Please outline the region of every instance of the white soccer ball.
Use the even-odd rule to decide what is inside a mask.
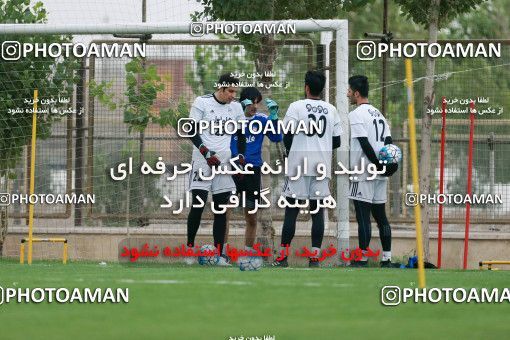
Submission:
[[[200,249],[201,252],[204,252],[209,251],[211,254],[211,256],[199,256],[198,259],[198,263],[201,265],[215,265],[218,261],[219,258],[213,253],[217,250],[216,249],[213,245],[203,245]]]
[[[379,152],[379,160],[388,162],[386,163],[389,164],[398,163],[401,161],[402,157],[402,153],[399,147],[393,144],[389,144],[382,147]]]
[[[263,263],[262,257],[258,256],[249,256],[247,257],[240,257],[238,260],[239,267],[241,271],[254,271],[258,270],[262,267]]]

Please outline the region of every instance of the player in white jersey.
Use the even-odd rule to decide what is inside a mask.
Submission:
[[[318,129],[314,131],[300,132],[295,135],[289,133],[284,135],[284,142],[288,156],[288,172],[286,176],[282,194],[292,206],[296,200],[309,200],[309,211],[316,211],[318,202],[326,197],[330,196],[329,183],[331,176],[332,151],[340,146],[340,136],[342,132],[338,112],[334,106],[320,99],[320,95],[325,85],[325,77],[323,73],[318,71],[308,71],[305,76],[305,99],[291,103],[286,113],[284,120],[285,124],[297,124],[301,121],[308,122],[312,121],[317,122]],[[311,214],[312,222],[312,229],[311,234],[313,255],[309,260],[309,267],[318,267],[320,254],[324,231],[324,211],[321,207],[317,213]],[[289,246],[294,236],[297,217],[300,211],[298,207],[286,207],[281,242],[282,249]],[[288,267],[287,257],[276,259],[272,266]],[[324,166],[326,175],[324,179],[316,179],[320,175],[317,170],[318,165]],[[290,178],[299,176],[298,168],[301,168],[301,175],[294,181]]]
[[[387,178],[397,171],[399,164],[386,164],[386,171],[382,176],[378,175],[375,179],[367,180],[368,175],[367,166],[372,163],[376,165],[378,170],[382,170],[384,165],[380,163],[377,156],[380,150],[384,145],[392,143],[390,128],[384,116],[373,106],[368,101],[368,92],[369,88],[367,76],[354,76],[349,79],[349,87],[347,95],[351,104],[357,105],[356,109],[349,113],[349,117],[351,133],[350,160],[351,171],[355,168],[361,169],[364,163],[364,173],[356,177],[351,181],[348,196],[354,203],[358,225],[359,248],[365,252],[369,246],[371,237],[371,227],[370,214],[372,214],[377,223],[379,230],[383,251],[381,267],[396,267],[397,265],[391,263],[391,228],[386,216],[385,209],[387,185]],[[367,258],[363,255],[362,260],[350,264],[354,267],[367,267]]]
[[[187,247],[194,247],[195,238],[200,225],[202,215],[209,191],[211,192],[214,208],[220,210],[221,205],[227,204],[231,193],[236,189],[232,176],[224,174],[217,174],[211,179],[203,179],[200,172],[206,177],[211,175],[213,167],[228,165],[231,157],[230,145],[231,135],[227,134],[228,129],[214,131],[208,128],[199,135],[196,124],[191,138],[194,148],[192,158],[192,171],[189,178],[189,189],[192,194],[193,206],[200,205],[200,201],[205,203],[200,207],[190,207],[187,223]],[[190,112],[190,116],[196,123],[204,121],[225,127],[228,121],[234,121],[235,126],[244,115],[241,105],[233,100],[237,93],[238,79],[230,76],[230,74],[223,74],[218,81],[219,86],[214,93],[196,98]],[[213,229],[214,245],[222,252],[226,227],[226,213],[221,214],[217,213],[214,216]],[[244,165],[244,153],[246,142],[244,134],[239,126],[237,134],[238,138],[239,162]],[[221,256],[218,260],[218,265],[229,266],[227,257]],[[194,263],[188,257],[185,262]]]

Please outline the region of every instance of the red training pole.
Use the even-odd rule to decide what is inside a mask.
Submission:
[[[472,192],[472,170],[473,150],[474,128],[474,118],[475,120],[474,112],[475,108],[474,101],[470,101],[470,132],[469,141],[468,158],[468,162],[467,191],[467,195],[471,196]],[[463,270],[467,269],[468,245],[469,236],[470,216],[470,204],[468,201],[466,204],[466,219],[465,232],[464,247]]]
[[[439,191],[440,195],[444,193],[444,178],[445,144],[446,122],[446,98],[442,96],[442,122],[441,133],[440,156],[440,168]],[[441,204],[439,205],[438,238],[438,252],[437,267],[441,269],[442,249],[442,238],[443,216],[443,205]]]

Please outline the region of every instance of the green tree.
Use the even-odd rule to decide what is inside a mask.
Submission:
[[[165,91],[164,79],[158,75],[156,65],[144,65],[142,58],[136,58],[125,64],[126,76],[126,89],[122,98],[116,97],[112,89],[113,83],[105,81],[98,82],[92,81],[89,84],[90,96],[97,98],[99,102],[110,110],[116,110],[119,106],[123,109],[124,123],[128,124],[128,131],[144,132],[147,127],[150,123],[160,125],[161,127],[170,126],[176,128],[177,124],[178,118],[183,117],[187,108],[182,99],[178,103],[176,108],[170,107],[158,111],[154,109],[154,103],[159,93]]]
[[[384,1],[367,1],[363,7],[355,7],[351,10],[345,9],[338,13],[339,18],[348,20],[349,30],[349,39],[364,39],[364,33],[368,32],[375,33],[382,32],[383,22]],[[421,26],[415,23],[411,20],[401,16],[399,6],[389,1],[387,17],[388,26],[388,30],[393,33],[394,37],[398,39],[404,38],[407,39],[421,39],[426,38],[426,33]]]
[[[477,11],[471,11],[460,15],[443,29],[442,35],[447,35],[451,39],[507,39],[510,35],[510,8],[507,1],[494,0],[490,0],[480,4]]]
[[[7,171],[14,168],[23,151],[23,147],[30,142],[32,126],[32,113],[9,114],[9,109],[22,108],[27,108],[25,101],[33,98],[34,89],[39,89],[39,98],[66,96],[71,95],[74,82],[74,71],[78,66],[75,59],[57,60],[51,57],[29,55],[18,60],[8,60],[0,59],[0,94],[3,98],[0,102],[0,160],[0,173],[5,176]],[[32,6],[28,0],[18,0],[8,1],[0,0],[0,23],[46,23],[46,12],[41,1]],[[68,36],[40,35],[3,35],[3,41],[16,41],[20,43],[43,44],[70,42],[72,38]],[[37,114],[37,138],[49,137],[51,124],[56,121],[60,120],[60,116],[49,113]]]
[[[335,0],[253,0],[242,0],[238,1],[220,0],[195,0],[203,6],[203,11],[194,13],[192,20],[199,20],[203,19],[213,21],[219,20],[234,21],[279,20],[298,20],[309,19],[312,12],[315,19],[328,19],[335,18],[340,11],[344,8],[351,10],[364,6],[369,0],[355,0],[342,2]],[[256,71],[263,74],[267,71],[272,71],[276,55],[276,48],[274,35],[247,34],[239,34],[238,37],[243,44],[249,55],[253,55],[253,60],[255,64]],[[265,84],[270,83],[272,81],[269,77],[263,76],[261,80]]]
[[[228,71],[231,72],[240,72],[241,70],[245,72],[253,72],[253,62],[242,55],[243,46],[237,45],[225,45],[220,39],[217,45],[197,45],[194,52],[194,59],[196,63],[196,69],[188,65],[186,71],[186,82],[191,86],[193,93],[197,96],[214,91],[214,84],[218,79],[218,75]]]
[[[154,103],[159,93],[165,90],[164,79],[158,74],[156,65],[149,64],[149,66],[143,58],[136,58],[125,64],[126,76],[126,89],[122,98],[116,97],[111,88],[113,83],[104,81],[97,83],[93,81],[89,84],[90,92],[90,96],[97,98],[100,103],[113,110],[120,106],[123,109],[124,123],[128,124],[128,130],[131,134],[133,130],[140,133],[138,157],[139,164],[143,164],[145,160],[144,134],[147,127],[150,123],[159,125],[162,127],[168,126],[177,127],[177,123],[179,118],[187,116],[189,111],[187,106],[181,98],[175,107],[170,107],[159,110],[154,110]],[[135,179],[129,192],[133,190],[137,190],[142,193],[142,197],[146,196],[150,197],[154,191],[152,182],[149,182],[149,188],[146,187],[144,175]],[[141,208],[139,212],[141,216],[138,220],[140,227],[145,225],[149,222],[145,216],[145,200],[141,200]],[[112,191],[107,190],[111,195]],[[107,183],[104,178],[103,183]]]
[[[49,56],[45,57],[30,54],[17,60],[8,60],[0,59],[0,180],[7,187],[8,178],[22,155],[24,147],[30,143],[32,130],[32,113],[24,110],[29,108],[25,101],[33,98],[34,88],[39,90],[39,98],[60,97],[68,97],[72,95],[72,91],[75,80],[74,70],[78,68],[78,62],[72,58],[64,59],[56,59]],[[38,2],[32,5],[30,0],[0,0],[0,24],[15,23],[39,24],[47,22],[47,14],[42,2]],[[72,36],[48,35],[12,35],[2,35],[2,41],[16,41],[23,45],[24,43],[39,44],[63,43],[72,41]],[[51,124],[61,119],[59,115],[38,112],[37,117],[37,138],[45,138],[51,135]],[[7,220],[6,214],[2,214],[0,229],[0,255],[7,230]],[[19,108],[24,112],[12,114],[8,111]]]
[[[161,194],[158,181],[159,177],[152,175],[148,176],[143,174],[139,171],[142,165],[135,162],[133,165],[136,170],[124,180],[120,181],[113,180],[110,175],[110,169],[116,169],[120,163],[128,164],[130,158],[134,160],[139,159],[139,152],[138,143],[134,141],[129,141],[121,146],[119,151],[113,154],[100,149],[94,155],[94,192],[97,197],[101,197],[100,202],[93,207],[93,214],[105,214],[112,217],[106,217],[101,220],[105,225],[120,226],[134,226],[146,223],[139,219],[143,217],[144,209],[158,210],[161,198]],[[147,164],[155,164],[158,159],[157,155],[153,152],[149,152],[145,151]],[[145,192],[141,192],[141,183],[143,177],[144,179]],[[147,201],[146,206],[143,201]],[[120,197],[124,199],[119,200]]]
[[[125,65],[126,75],[127,89],[125,93],[127,101],[124,105],[124,122],[129,125],[129,133],[133,129],[139,132],[143,132],[146,129],[149,122],[155,123],[159,123],[161,116],[152,109],[153,105],[158,93],[164,90],[164,85],[161,78],[157,73],[156,65],[145,66],[142,58],[136,58]]]

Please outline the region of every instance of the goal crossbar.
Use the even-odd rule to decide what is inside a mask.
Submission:
[[[23,34],[27,35],[32,34],[157,34],[186,33],[190,33],[191,22],[181,22],[177,23],[162,23],[98,24],[0,24],[0,34]],[[309,19],[307,20],[262,21],[233,21],[223,22],[236,25],[259,24],[277,24],[294,25],[297,32],[301,33],[325,31],[347,30],[347,20],[319,20]],[[223,23],[221,22],[199,22],[205,25],[209,23]]]

